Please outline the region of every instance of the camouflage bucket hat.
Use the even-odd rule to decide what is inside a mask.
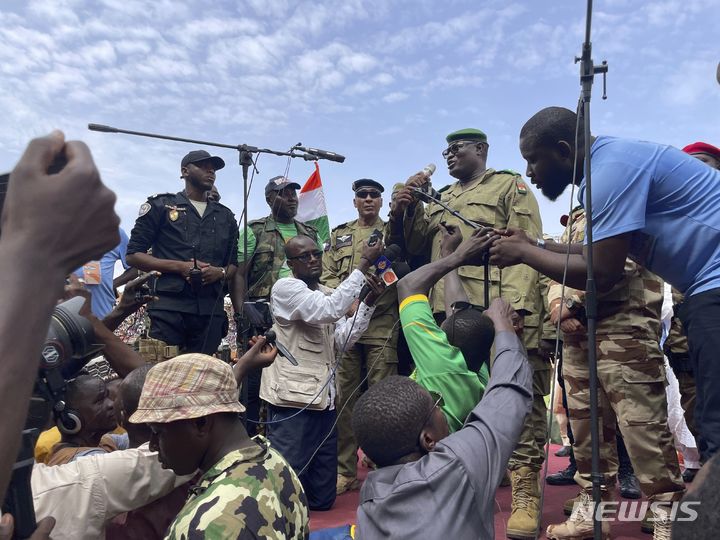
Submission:
[[[194,353],[182,355],[154,366],[148,373],[141,394],[137,410],[128,420],[133,423],[166,423],[184,419],[196,418],[223,412],[243,413],[246,409],[238,402],[239,392],[233,372],[229,365],[215,358],[206,355]]]

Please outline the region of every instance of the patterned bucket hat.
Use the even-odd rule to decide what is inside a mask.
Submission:
[[[231,412],[240,413],[245,411],[245,407],[239,403],[239,389],[232,370],[229,365],[213,357],[201,354],[194,353],[177,356],[173,359],[155,365],[148,373],[141,394],[137,410],[128,420],[133,423],[166,423],[184,419],[196,418],[223,412]]]

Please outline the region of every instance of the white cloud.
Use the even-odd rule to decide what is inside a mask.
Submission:
[[[388,94],[383,97],[383,101],[387,103],[395,103],[406,100],[410,96],[406,93],[402,92],[393,92]]]

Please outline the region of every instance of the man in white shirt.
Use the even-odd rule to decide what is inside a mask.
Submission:
[[[164,469],[158,460],[156,452],[150,452],[146,443],[139,448],[83,457],[69,464],[54,466],[35,464],[32,471],[31,484],[34,505],[37,521],[51,515],[57,520],[51,536],[55,540],[90,540],[105,539],[105,523],[119,514],[141,507],[170,492],[177,486],[188,481],[192,476],[177,476],[170,470]]]
[[[334,290],[319,284],[322,268],[322,253],[311,238],[298,236],[287,242],[285,249],[288,263],[295,277],[280,278],[271,290],[271,308],[277,340],[293,354],[299,365],[295,366],[282,358],[263,370],[260,397],[269,403],[268,422],[268,437],[273,447],[277,449],[296,471],[303,485],[311,510],[326,510],[332,507],[336,496],[337,455],[335,396],[335,372],[341,353],[353,345],[366,329],[373,312],[374,293],[370,293],[351,318],[346,316],[366,282],[364,274],[382,253],[382,242],[364,246],[358,267]]]

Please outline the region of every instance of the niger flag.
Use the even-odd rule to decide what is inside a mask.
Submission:
[[[297,220],[312,225],[317,229],[319,238],[324,243],[329,242],[330,234],[329,223],[319,167],[316,161],[314,171],[307,180],[300,191],[298,205]]]

